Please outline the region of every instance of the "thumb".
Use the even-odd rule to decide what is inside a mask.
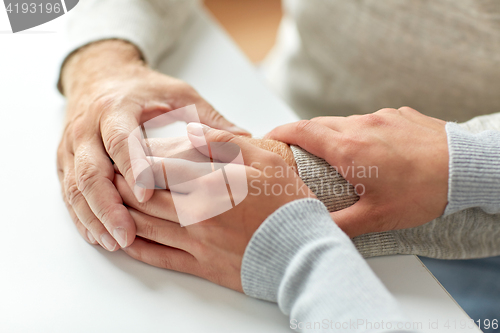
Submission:
[[[349,207],[335,212],[329,213],[334,222],[351,238],[367,233],[371,232],[371,228],[373,228],[373,218],[370,217],[370,208],[360,200],[360,201]]]
[[[199,113],[200,121],[205,124],[213,128],[227,131],[237,135],[250,136],[252,135],[249,132],[237,126],[225,118],[209,104],[205,101],[199,108],[197,104]]]

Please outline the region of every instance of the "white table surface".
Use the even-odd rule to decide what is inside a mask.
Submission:
[[[288,318],[283,315],[275,304],[257,300],[191,276],[155,268],[131,259],[121,252],[111,253],[88,245],[79,235],[73,225],[61,199],[55,164],[56,149],[61,131],[64,103],[55,88],[59,63],[63,51],[65,16],[23,33],[11,34],[5,12],[0,7],[0,117],[1,131],[0,196],[2,240],[0,244],[0,332],[208,332],[277,332],[290,332]],[[267,89],[252,67],[228,38],[204,13],[200,12],[182,42],[161,66],[162,70],[187,81],[231,120],[260,136],[278,124],[296,120],[294,113]],[[478,328],[460,329],[460,320],[470,320],[466,315],[415,256],[394,256],[370,259],[369,264],[398,300],[411,319],[422,324],[422,332],[478,332]],[[439,329],[428,328],[437,319],[439,323]]]

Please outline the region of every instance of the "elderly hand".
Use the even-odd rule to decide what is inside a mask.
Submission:
[[[114,176],[113,161],[140,202],[146,202],[154,192],[137,185],[131,168],[127,138],[130,133],[142,123],[163,113],[191,104],[196,104],[201,121],[211,126],[241,134],[248,134],[226,120],[218,113],[191,87],[183,82],[151,70],[141,61],[139,51],[132,45],[119,39],[94,43],[81,49],[71,56],[64,66],[62,73],[61,87],[68,100],[65,127],[57,157],[59,179],[61,183],[63,197],[72,218],[78,230],[87,241],[93,244],[99,244],[111,252],[133,243],[136,231],[134,221],[123,204],[120,196],[113,183]]]
[[[270,132],[267,137],[300,146],[304,149],[324,159],[337,169],[339,173],[355,186],[357,192],[361,199],[351,207],[331,214],[335,222],[351,237],[367,233],[415,227],[426,223],[442,215],[447,204],[448,180],[448,147],[444,121],[423,115],[415,110],[407,107],[397,109],[383,109],[373,114],[344,117],[322,117],[281,126]]]
[[[121,174],[116,176],[115,185],[136,222],[138,235],[133,244],[123,250],[132,257],[152,265],[195,275],[238,291],[242,291],[240,272],[243,254],[253,234],[264,220],[281,206],[294,200],[314,196],[290,167],[280,156],[256,147],[243,138],[198,124],[188,124],[189,140],[205,155],[209,154],[197,144],[205,138],[207,142],[233,143],[240,147],[245,165],[226,164],[224,169],[228,179],[235,179],[241,170],[245,171],[248,184],[252,183],[252,189],[239,204],[219,215],[213,216],[198,223],[180,227],[177,211],[182,210],[195,220],[205,212],[212,210],[214,202],[222,202],[225,194],[218,190],[215,173],[205,174],[203,178],[198,172],[205,164],[179,159],[164,159],[162,163],[171,164],[171,171],[179,173],[178,177],[197,180],[195,184],[191,183],[181,187],[176,187],[185,203],[185,207],[180,207],[178,202],[174,202],[173,193],[167,190],[156,190],[151,199],[146,203],[138,202]],[[207,192],[211,200],[197,200],[197,194]],[[264,188],[282,189],[281,195],[276,195]],[[238,195],[232,192],[233,199],[237,200]],[[208,163],[209,170],[213,167]]]

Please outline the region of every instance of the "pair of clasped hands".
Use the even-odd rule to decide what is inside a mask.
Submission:
[[[410,108],[383,109],[372,114],[346,117],[322,117],[281,126],[268,133],[265,139],[254,139],[245,131],[225,119],[191,87],[183,82],[152,70],[144,65],[136,48],[130,44],[116,40],[95,43],[81,49],[69,58],[62,70],[61,88],[68,100],[66,125],[58,151],[58,172],[64,201],[76,227],[84,239],[109,251],[123,250],[132,257],[155,266],[196,275],[235,290],[242,291],[240,272],[243,255],[251,237],[268,216],[284,205],[295,200],[314,196],[304,185],[296,173],[295,162],[289,144],[297,145],[342,170],[350,166],[378,166],[378,177],[358,179],[350,173],[342,174],[353,186],[362,183],[365,191],[358,202],[346,209],[331,213],[332,221],[351,237],[367,233],[420,226],[443,214],[447,202],[448,180],[448,149],[444,121],[425,116]],[[202,124],[192,123],[187,126],[188,138],[174,141],[151,140],[157,158],[176,150],[181,152],[200,145],[201,140],[211,143],[230,143],[238,145],[242,153],[247,181],[258,180],[252,186],[278,186],[289,190],[281,195],[270,195],[262,188],[259,194],[250,193],[241,203],[221,214],[192,225],[181,228],[168,185],[163,189],[151,189],[136,182],[129,153],[128,140],[130,133],[141,124],[158,116],[190,104],[195,104]],[[181,168],[183,175],[190,179],[198,177],[195,164],[188,163]],[[191,206],[192,214],[196,215],[208,208],[207,203],[194,201]],[[277,177],[267,170],[291,170]],[[211,187],[211,177],[204,177],[204,186]],[[206,151],[198,148],[197,155],[208,156]],[[194,190],[187,189],[185,194],[188,199]]]

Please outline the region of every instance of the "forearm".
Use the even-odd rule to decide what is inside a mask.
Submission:
[[[332,222],[325,207],[316,200],[306,199],[294,202],[282,207],[268,218],[255,233],[246,250],[242,265],[242,282],[245,293],[250,296],[276,302],[284,313],[290,316],[290,328],[306,332],[308,324],[320,323],[320,327],[316,326],[310,331],[319,332],[328,332],[341,326],[344,332],[367,332],[366,321],[386,324],[378,332],[397,331],[398,323],[402,323],[405,319],[396,302],[357,252],[347,236]],[[389,321],[393,330],[387,330]],[[398,332],[408,332],[403,329]]]

